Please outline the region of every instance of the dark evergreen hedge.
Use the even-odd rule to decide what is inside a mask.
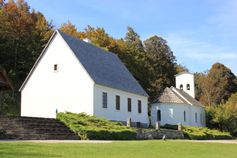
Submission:
[[[57,119],[61,121],[66,125],[73,131],[78,134],[78,135],[81,139],[100,140],[132,140],[136,139],[136,132],[134,129],[124,126],[122,123],[109,121],[102,118],[100,118],[93,116],[88,115],[84,113],[77,114],[73,113],[65,112],[67,113],[58,113],[57,115]]]

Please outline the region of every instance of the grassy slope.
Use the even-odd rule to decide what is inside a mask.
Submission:
[[[43,158],[53,158],[57,157],[62,158],[122,158],[184,158],[236,158],[237,152],[237,144],[198,143],[187,142],[163,141],[125,141],[121,142],[115,142],[111,144],[60,144],[28,143],[13,142],[5,143],[0,143],[0,158]]]

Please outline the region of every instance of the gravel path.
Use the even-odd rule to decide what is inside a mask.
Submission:
[[[103,143],[103,144],[115,142],[117,141],[98,140],[0,140],[0,144],[2,142],[25,142],[42,143],[80,143],[91,144],[89,143],[94,144],[98,144]],[[169,140],[167,141],[180,142],[189,142],[206,143],[215,143],[232,144],[237,144],[237,140]],[[163,141],[161,140],[156,140],[159,141]],[[155,139],[154,141],[156,141]]]
[[[237,144],[237,140],[178,140],[176,141],[189,142],[194,142],[209,143],[216,143],[231,144]]]

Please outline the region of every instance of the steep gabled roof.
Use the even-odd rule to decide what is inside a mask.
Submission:
[[[148,96],[147,94],[136,80],[120,60],[117,55],[113,54],[115,53],[108,52],[89,43],[85,42],[81,40],[68,35],[59,31],[55,32],[61,35],[61,36],[68,45],[72,51],[76,56],[95,83],[101,85],[117,89],[136,94],[144,96]]]
[[[200,102],[193,98],[188,94],[185,92],[174,87],[170,87],[170,88],[167,87],[163,92],[158,99],[158,102],[161,103],[170,103],[187,104],[196,106],[200,106],[204,107],[203,106]]]
[[[115,53],[108,52],[91,44],[78,39],[68,35],[59,31],[59,32],[63,38],[77,57],[78,59],[95,82],[95,83],[113,88],[133,93],[145,96],[149,96],[147,94],[132,75],[120,60],[117,55],[113,54]]]

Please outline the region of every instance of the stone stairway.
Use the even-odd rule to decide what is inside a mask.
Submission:
[[[78,139],[78,137],[66,126],[61,122],[55,119],[45,118],[22,117],[0,117],[0,139],[14,139],[35,140],[71,140]]]

